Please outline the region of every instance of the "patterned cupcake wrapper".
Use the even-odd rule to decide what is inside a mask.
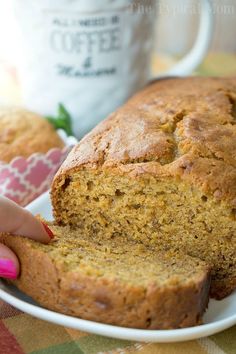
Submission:
[[[73,146],[77,142],[75,138],[71,137],[67,138],[63,131],[57,131],[64,141],[66,145],[64,149],[53,148],[46,153],[47,154],[36,153],[27,158],[19,157],[15,158],[9,163],[0,162],[0,194],[7,197],[21,205],[25,206],[50,188],[53,177]]]

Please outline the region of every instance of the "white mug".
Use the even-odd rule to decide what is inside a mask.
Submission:
[[[27,0],[14,0],[16,16],[22,36],[21,45],[22,50],[18,68],[23,98],[23,102],[25,106],[44,115],[54,115],[59,102],[63,104],[71,114],[73,119],[73,129],[77,137],[81,137],[102,119],[128,99],[132,94],[143,86],[151,79],[150,62],[155,40],[155,26],[157,14],[156,0],[41,0],[37,1]],[[212,35],[213,18],[210,0],[201,0],[201,16],[198,34],[195,43],[189,53],[169,71],[164,75],[188,75],[199,65],[206,54]]]

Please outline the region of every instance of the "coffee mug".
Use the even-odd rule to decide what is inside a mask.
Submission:
[[[155,41],[155,27],[157,15],[157,5],[156,0],[44,0],[37,1],[26,0],[15,0],[14,4],[16,16],[21,34],[21,54],[18,60],[18,69],[24,105],[28,108],[45,115],[54,115],[59,102],[63,103],[72,116],[75,135],[80,138],[101,120],[123,103],[135,92],[153,78],[150,71],[150,63]],[[201,62],[207,52],[212,35],[213,16],[209,0],[201,0],[201,14],[198,34],[195,43],[189,53],[169,71],[165,75],[175,75],[182,76],[190,74]]]

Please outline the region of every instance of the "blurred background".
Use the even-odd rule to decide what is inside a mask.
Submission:
[[[199,0],[159,0],[159,17],[157,20],[157,35],[156,54],[159,55],[155,62],[156,70],[171,66],[175,57],[181,56],[189,50],[194,40],[198,26],[199,14],[198,8]],[[199,69],[199,74],[216,75],[236,75],[236,0],[211,0],[215,21],[215,25],[213,39],[209,51],[209,55]]]
[[[153,61],[153,71],[160,72],[169,68],[176,60],[187,52],[194,40],[198,26],[199,14],[198,8],[199,0],[160,0],[157,21],[157,35],[156,46]],[[199,69],[199,74],[218,75],[236,74],[236,0],[212,0],[214,16],[215,16],[215,26],[213,40],[209,51],[209,55]],[[14,65],[17,59],[19,40],[15,23],[13,10],[11,1],[4,0],[0,0],[1,4],[0,20],[0,96],[5,100],[12,100],[15,102],[19,100],[19,91],[15,85],[16,75]]]
[[[180,55],[189,49],[194,40],[198,24],[199,15],[197,6],[199,2],[198,0],[160,0],[159,5],[159,14],[160,14],[157,25],[159,29],[157,41],[157,50],[171,54],[176,54]],[[217,52],[227,52],[232,53],[236,52],[236,0],[212,0],[213,11],[215,16],[215,32],[210,50]],[[161,34],[165,32],[165,37]],[[176,42],[175,38],[179,39]]]

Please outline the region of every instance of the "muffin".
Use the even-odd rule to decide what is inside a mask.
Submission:
[[[26,158],[36,152],[45,153],[54,147],[61,148],[65,145],[51,124],[44,118],[37,114],[21,108],[15,107],[0,107],[0,161],[9,162],[16,156],[21,156]]]

